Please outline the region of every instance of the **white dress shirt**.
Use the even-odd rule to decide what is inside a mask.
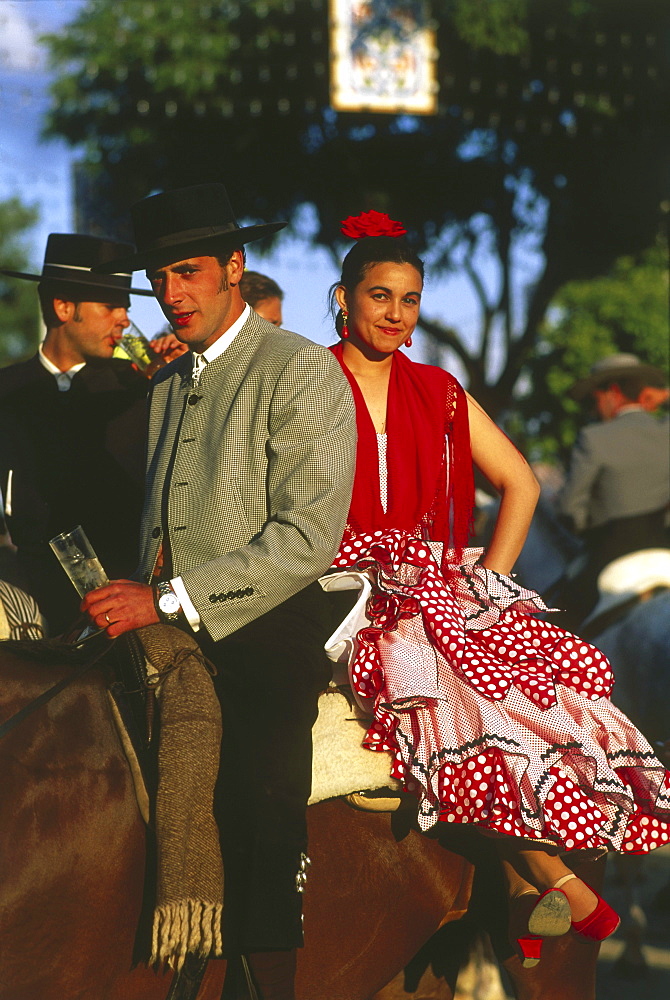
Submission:
[[[242,313],[232,326],[201,354],[194,353],[193,360],[193,384],[197,387],[201,373],[206,365],[221,355],[231,344],[250,316],[250,307],[247,303]],[[191,628],[197,632],[200,627],[200,616],[191,601],[187,593],[181,577],[177,576],[169,581],[180,603]]]
[[[72,379],[75,374],[85,366],[85,362],[80,363],[73,366],[66,371],[62,371],[48,359],[44,353],[41,344],[38,348],[38,354],[39,360],[45,369],[55,377],[59,391],[64,392],[70,390]]]

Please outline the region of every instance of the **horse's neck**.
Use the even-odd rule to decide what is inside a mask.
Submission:
[[[0,743],[0,762],[4,753],[14,753],[13,747],[21,746],[21,758],[29,769],[51,760],[61,766],[74,761],[79,768],[98,770],[124,761],[112,722],[107,697],[107,681],[101,669],[94,669],[57,693],[54,698],[23,719]],[[6,651],[3,642],[0,648],[0,718],[8,719],[68,675],[74,669],[71,664],[41,662],[21,658]]]

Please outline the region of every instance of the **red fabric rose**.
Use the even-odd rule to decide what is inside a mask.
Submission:
[[[353,217],[351,216],[341,222],[341,231],[345,236],[355,239],[370,236],[387,236],[396,237],[404,235],[407,231],[399,222],[390,219],[387,214],[372,210]]]

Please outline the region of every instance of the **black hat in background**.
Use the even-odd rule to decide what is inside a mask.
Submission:
[[[160,266],[196,256],[215,256],[238,249],[244,244],[274,233],[285,227],[288,223],[274,223],[240,227],[235,219],[224,184],[210,183],[179,188],[148,197],[132,206],[131,211],[137,251],[96,266],[98,271],[133,270]]]
[[[645,380],[648,386],[663,387],[668,386],[668,376],[662,370],[640,360],[637,356],[627,353],[621,353],[608,356],[595,363],[591,368],[588,376],[577,381],[571,389],[570,394],[575,400],[581,400],[598,388],[605,387],[614,383],[619,379],[623,379],[631,376],[640,377]]]
[[[48,236],[43,266],[41,274],[32,274],[0,268],[0,274],[47,284],[56,288],[62,287],[63,291],[81,301],[104,301],[112,291],[126,297],[130,294],[153,296],[151,289],[137,289],[131,287],[131,272],[114,269],[116,273],[102,275],[93,271],[94,267],[122,254],[127,254],[135,250],[132,244],[87,235],[53,233]]]

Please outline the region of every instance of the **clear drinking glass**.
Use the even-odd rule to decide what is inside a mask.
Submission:
[[[166,364],[165,360],[152,349],[146,337],[131,321],[129,326],[124,333],[117,345],[147,378],[151,378],[155,372]]]
[[[63,533],[50,540],[49,544],[81,598],[88,592],[109,583],[108,577],[82,527],[78,526],[71,531]]]

